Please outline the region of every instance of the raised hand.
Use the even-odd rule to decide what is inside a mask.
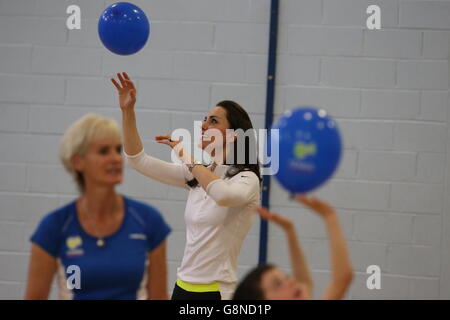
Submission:
[[[311,196],[309,197],[305,195],[296,195],[295,198],[296,201],[304,205],[321,216],[321,217],[326,218],[335,214],[335,210],[332,206],[316,197]]]
[[[130,109],[134,107],[136,100],[136,89],[134,83],[130,79],[128,75],[125,72],[121,73],[117,73],[117,76],[120,82],[120,85],[114,78],[110,79],[117,89],[119,94],[119,105],[122,110]]]
[[[255,209],[260,215],[262,218],[271,221],[275,223],[285,230],[291,229],[294,226],[291,220],[277,213],[269,211],[267,208],[261,207],[259,207]]]

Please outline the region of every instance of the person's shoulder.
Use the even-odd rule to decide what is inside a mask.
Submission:
[[[73,219],[73,213],[75,209],[75,201],[66,204],[44,215],[41,219],[35,232],[39,234],[46,233],[58,234],[63,231]]]
[[[75,207],[75,200],[72,201],[44,215],[41,220],[43,222],[61,225],[62,224],[64,224],[71,215],[72,214]]]
[[[129,210],[134,214],[138,215],[142,218],[147,220],[152,218],[156,216],[160,216],[160,212],[154,207],[147,203],[128,197],[124,196],[127,205]]]
[[[165,221],[163,215],[154,207],[146,203],[128,197],[124,197],[125,201],[126,201],[127,211],[134,220],[139,225],[144,228],[144,232],[149,232],[152,234],[158,234],[166,231],[168,229],[170,233],[170,228]]]

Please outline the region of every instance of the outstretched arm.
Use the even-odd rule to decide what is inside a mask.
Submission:
[[[328,300],[335,300],[343,298],[353,279],[353,271],[345,240],[339,223],[337,215],[333,207],[315,197],[309,197],[302,195],[298,195],[295,199],[317,213],[323,218],[329,237],[329,242],[331,250],[332,278],[322,298]]]
[[[172,140],[170,135],[160,135],[156,137],[157,143],[165,144],[172,148],[177,156],[181,160],[183,164],[192,164],[196,162],[196,159],[186,150],[184,148],[180,141]],[[213,172],[202,165],[196,165],[191,169],[191,173],[193,177],[195,177],[204,190],[207,190],[208,185],[215,180],[220,180],[220,176],[217,175]]]
[[[308,290],[307,294],[310,298],[313,288],[313,282],[310,271],[307,261],[297,237],[294,225],[291,220],[276,213],[268,211],[266,208],[261,207],[256,209],[261,216],[261,217],[277,224],[285,231],[287,239],[289,250],[292,270],[294,278],[299,282],[303,283]]]
[[[232,183],[227,183],[219,176],[202,165],[197,165],[192,168],[190,174],[195,177],[201,186],[212,199],[220,206],[225,206],[229,207],[242,206],[253,202],[259,194],[259,178],[252,172],[241,172],[238,179]],[[161,135],[156,137],[157,142],[170,146],[181,160],[185,164],[192,164],[196,162],[194,158],[187,152],[179,141],[172,140],[170,135]],[[184,169],[188,170],[186,165]]]
[[[119,94],[119,104],[122,111],[122,118],[124,141],[124,149],[126,154],[131,155],[137,155],[143,148],[142,143],[137,128],[134,108],[136,101],[136,89],[133,83],[124,71],[122,74],[118,73],[117,76],[120,82],[120,84],[114,79],[110,79],[117,89]]]
[[[136,100],[136,89],[134,84],[126,73],[117,73],[120,84],[114,79],[110,79],[118,91],[119,97],[119,103],[122,113],[122,120],[124,140],[124,149],[128,164],[134,169],[145,175],[162,183],[179,187],[185,187],[187,172],[181,165],[171,163],[149,156],[144,152],[142,142],[137,128],[135,111],[134,108]]]

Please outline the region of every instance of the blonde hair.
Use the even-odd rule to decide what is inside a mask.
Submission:
[[[90,143],[94,140],[115,137],[122,139],[119,127],[116,121],[97,114],[89,113],[78,120],[70,126],[64,134],[60,142],[59,155],[61,162],[70,175],[74,178],[80,192],[84,192],[84,181],[83,174],[73,168],[71,160],[73,156],[84,156]]]

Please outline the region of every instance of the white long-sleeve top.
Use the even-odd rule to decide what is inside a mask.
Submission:
[[[184,214],[186,225],[186,243],[182,262],[177,271],[178,278],[189,283],[207,284],[217,281],[232,284],[237,282],[237,261],[242,243],[249,230],[256,215],[253,208],[260,204],[260,186],[258,176],[253,171],[243,171],[230,178],[223,178],[230,165],[218,165],[213,172],[222,178],[209,182],[205,191],[201,186],[191,188],[185,184],[194,177],[185,165],[166,162],[148,155],[143,150],[134,156],[126,155],[129,166],[148,177],[169,185],[189,189],[189,194]]]

